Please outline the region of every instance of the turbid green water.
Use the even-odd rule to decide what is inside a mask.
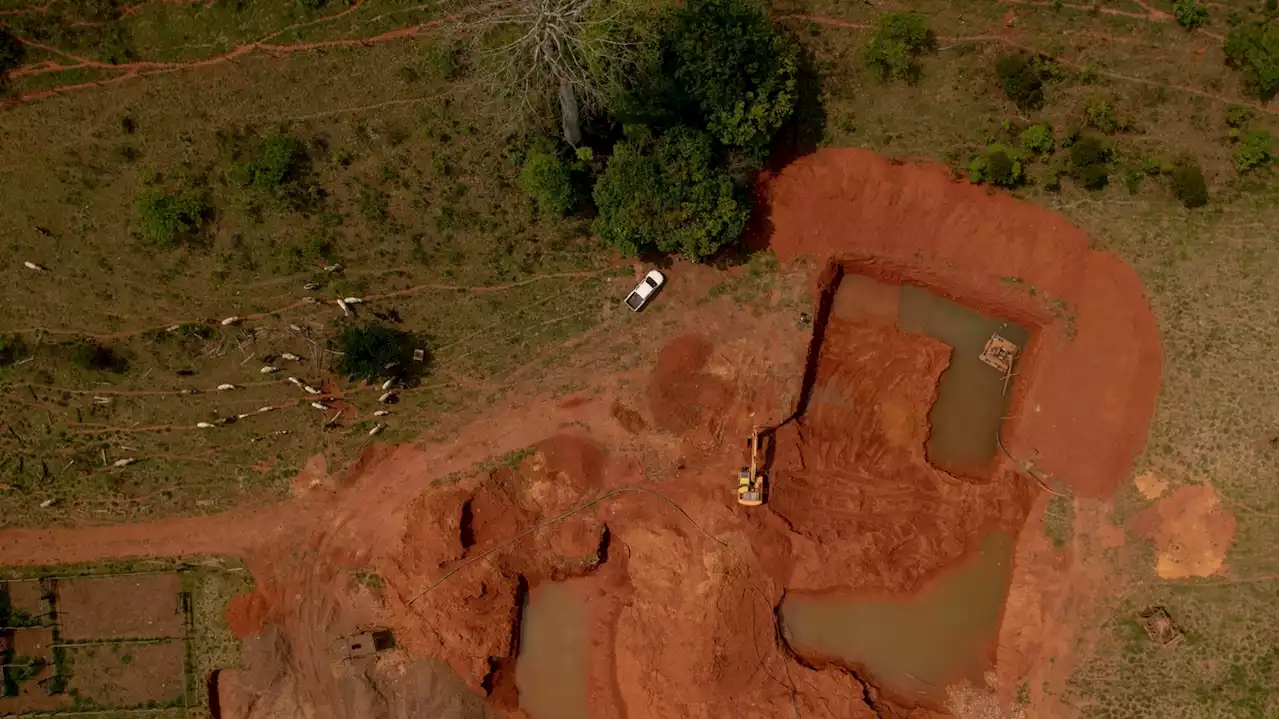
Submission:
[[[938,694],[947,682],[963,677],[978,679],[989,666],[991,644],[996,636],[1011,571],[1015,535],[1000,532],[982,538],[978,552],[960,565],[943,573],[914,595],[903,598],[834,599],[788,595],[780,606],[784,633],[793,648],[802,654],[833,658],[864,668],[877,680],[907,693]]]
[[[516,679],[520,705],[532,719],[588,719],[587,657],[588,647],[586,609],[584,601],[563,583],[545,582],[532,589],[523,610],[519,650],[516,667]]]
[[[1030,333],[1023,327],[985,316],[920,287],[905,285],[900,288],[898,324],[902,330],[919,332],[946,343],[953,348],[950,364],[940,377],[937,399],[929,414],[931,429],[926,449],[930,461],[943,468],[976,468],[986,466],[997,451],[997,436],[1007,405],[1006,379],[1003,374],[979,359],[987,340],[996,332],[1022,349],[1026,346]]]

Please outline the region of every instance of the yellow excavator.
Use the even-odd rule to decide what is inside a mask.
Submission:
[[[750,467],[742,467],[738,473],[737,502],[745,506],[758,506],[764,503],[767,473],[757,465],[760,451],[760,427],[753,427],[751,436],[748,441],[748,445],[750,453]]]

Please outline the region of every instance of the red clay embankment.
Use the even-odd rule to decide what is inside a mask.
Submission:
[[[1127,478],[1133,459],[1143,446],[1159,387],[1162,358],[1158,329],[1137,274],[1116,255],[1091,249],[1088,235],[1053,211],[950,178],[948,168],[935,164],[901,164],[860,149],[830,149],[798,160],[764,182],[762,194],[769,207],[765,230],[770,246],[783,260],[801,254],[834,259],[859,272],[885,279],[917,283],[983,311],[1037,328],[1020,366],[1019,388],[1003,435],[1006,448],[1020,459],[1033,458],[1035,465],[1083,496],[1109,496]]]

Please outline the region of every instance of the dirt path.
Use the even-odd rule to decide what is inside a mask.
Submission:
[[[450,20],[452,16],[437,19],[367,37],[292,44],[276,44],[269,41],[292,31],[336,20],[358,10],[362,3],[358,0],[346,10],[302,23],[295,24],[269,34],[256,41],[242,45],[224,54],[198,60],[183,62],[139,61],[115,64],[90,59],[18,36],[18,40],[24,44],[72,60],[75,64],[38,63],[13,70],[9,77],[18,78],[72,70],[94,69],[120,71],[120,75],[106,80],[78,83],[38,92],[24,94],[0,105],[13,105],[81,90],[107,86],[135,78],[187,69],[218,65],[258,51],[274,54],[284,54],[336,47],[368,46],[384,42],[415,37]]]

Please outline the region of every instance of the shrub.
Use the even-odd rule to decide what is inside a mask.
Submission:
[[[0,85],[6,79],[9,72],[21,66],[26,57],[26,47],[12,34],[6,28],[0,27]]]
[[[793,112],[797,97],[798,46],[772,25],[764,5],[752,0],[691,0],[673,10],[663,40],[664,63],[673,82],[663,91],[677,93],[676,104],[696,107],[708,132],[726,145],[748,149],[752,154],[762,155],[764,149]]]
[[[1047,155],[1052,153],[1054,148],[1054,139],[1051,126],[1045,124],[1037,124],[1029,127],[1020,134],[1020,140],[1022,148],[1025,152],[1037,155]]]
[[[1238,130],[1246,127],[1251,121],[1254,116],[1254,112],[1252,108],[1246,106],[1236,105],[1229,105],[1226,111],[1225,122],[1229,128]]]
[[[1194,0],[1174,0],[1174,12],[1177,22],[1186,29],[1192,30],[1207,24],[1209,15],[1208,7]]]
[[[308,159],[305,147],[299,139],[277,131],[265,136],[257,148],[246,157],[234,163],[229,176],[235,183],[253,191],[262,197],[297,209],[315,201],[317,189],[305,181]]]
[[[8,366],[19,360],[20,356],[27,354],[27,346],[21,335],[0,335],[0,367]]]
[[[711,136],[694,129],[682,126],[671,129],[656,140],[644,136],[619,142],[593,192],[599,213],[593,228],[607,242],[630,255],[646,249],[678,253],[694,261],[702,260],[740,237],[750,212],[750,201],[744,190],[733,183]]]
[[[1170,175],[1173,190],[1176,197],[1189,209],[1204,206],[1208,201],[1208,197],[1206,183],[1202,172],[1198,164],[1194,160],[1188,159],[1177,164]]]
[[[1247,173],[1255,168],[1270,164],[1272,157],[1273,136],[1265,130],[1247,133],[1233,152],[1233,158],[1236,169],[1242,174]]]
[[[970,181],[976,183],[985,183],[1005,187],[1015,187],[1021,185],[1024,180],[1023,169],[1015,151],[1001,144],[991,144],[984,153],[974,158],[970,163],[968,171]]]
[[[416,335],[378,323],[371,322],[360,326],[352,325],[346,326],[338,335],[334,344],[339,351],[337,368],[340,373],[353,380],[379,381],[389,376],[404,378],[425,370],[427,363],[413,361],[413,349],[424,346],[424,341]]]
[[[540,211],[546,216],[563,216],[571,212],[576,204],[576,195],[572,173],[569,167],[548,142],[536,142],[526,154],[519,177],[519,183],[522,190],[536,202]]]
[[[1086,124],[1095,128],[1106,134],[1112,134],[1120,127],[1114,106],[1104,98],[1092,97],[1086,100],[1085,108]]]
[[[1071,177],[1085,189],[1096,190],[1105,187],[1109,181],[1108,166],[1111,156],[1111,149],[1103,139],[1094,135],[1086,135],[1079,138],[1071,147],[1069,166]]]
[[[919,57],[924,53],[933,51],[936,47],[936,36],[923,16],[915,13],[888,13],[882,17],[874,34],[863,51],[863,62],[883,81],[895,78],[911,83],[917,82],[921,71]]]
[[[1250,94],[1265,102],[1270,101],[1277,93],[1277,88],[1280,83],[1280,48],[1280,31],[1273,21],[1264,25],[1260,23],[1241,24],[1232,29],[1225,40],[1223,50],[1228,65],[1245,73],[1245,86]]]
[[[194,236],[200,231],[210,211],[210,207],[204,194],[195,190],[187,189],[172,193],[156,190],[146,192],[136,201],[135,218],[144,237],[163,247],[173,247]]]
[[[1165,163],[1161,158],[1154,156],[1148,156],[1143,159],[1142,171],[1149,175],[1154,176],[1159,175],[1166,171]]]
[[[107,371],[118,374],[126,371],[128,367],[127,360],[112,349],[91,341],[71,343],[67,348],[68,359],[74,364],[84,369],[95,371]]]
[[[999,58],[995,64],[995,69],[1005,95],[1022,111],[1036,111],[1044,106],[1045,100],[1043,88],[1044,82],[1053,76],[1053,68],[1052,61],[1042,56],[1032,56],[1020,53]]]

